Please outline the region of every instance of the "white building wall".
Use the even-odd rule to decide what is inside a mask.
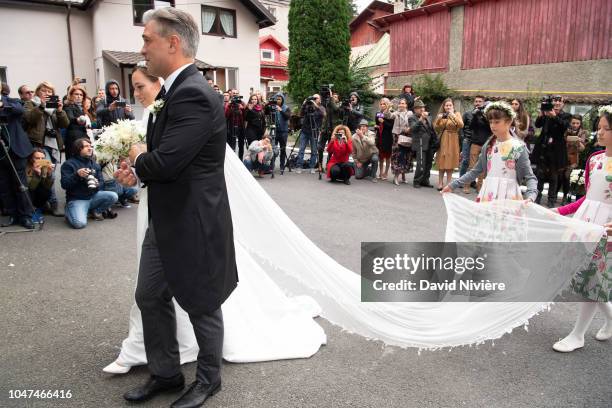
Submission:
[[[237,38],[224,38],[215,36],[201,35],[197,58],[214,66],[238,68],[238,81],[241,94],[247,94],[250,87],[258,87],[260,75],[258,34],[259,30],[255,16],[239,2],[234,0],[176,0],[175,7],[188,11],[195,19],[201,31],[201,5],[208,5],[236,10]],[[143,31],[143,26],[133,25],[132,0],[101,0],[94,6],[93,19],[93,36],[95,40],[94,47],[95,55],[101,57],[103,50],[139,52],[142,46],[141,36]],[[105,72],[107,68],[101,59],[96,59],[96,68],[100,70],[100,77],[105,80],[109,77]]]
[[[272,35],[287,47],[289,47],[288,26],[289,0],[259,0],[267,8],[274,8],[275,10],[277,23],[275,25],[261,29],[259,35],[261,36]]]
[[[22,7],[3,5],[0,8],[0,19],[4,36],[3,44],[0,48],[0,66],[7,66],[8,85],[12,88],[11,96],[18,97],[17,90],[20,85],[26,84],[33,88],[45,79],[56,87],[56,92],[61,96],[65,95],[66,89],[72,80],[71,76],[69,50],[65,8],[44,6]],[[87,78],[86,91],[95,92],[95,83],[91,29],[91,19],[89,13],[72,9],[71,14],[71,25],[75,71],[75,76]]]

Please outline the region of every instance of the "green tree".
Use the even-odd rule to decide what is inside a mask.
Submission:
[[[349,0],[292,0],[290,4],[289,17],[289,45],[290,51],[288,65],[290,77],[287,89],[294,102],[300,103],[308,96],[318,91],[322,85],[332,83],[335,90],[344,95],[350,88],[349,74],[350,38],[349,23],[352,17],[352,13]]]

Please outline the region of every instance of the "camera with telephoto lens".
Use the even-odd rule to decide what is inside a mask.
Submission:
[[[87,173],[86,182],[87,182],[87,186],[90,190],[94,190],[98,188],[99,184],[98,180],[95,176],[95,170],[93,169],[86,169]]]
[[[242,95],[239,95],[231,97],[230,102],[230,104],[235,105],[240,105],[242,102],[243,97]]]
[[[554,107],[553,103],[553,99],[550,95],[543,98],[540,106],[540,110],[543,112],[548,112],[552,111]]]

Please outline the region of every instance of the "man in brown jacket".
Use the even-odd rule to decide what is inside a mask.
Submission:
[[[353,157],[355,165],[355,179],[362,179],[369,175],[372,178],[372,182],[377,182],[376,175],[379,160],[375,137],[369,130],[367,120],[362,119],[352,138],[353,144]]]

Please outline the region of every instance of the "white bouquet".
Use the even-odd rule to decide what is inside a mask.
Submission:
[[[103,128],[99,137],[94,143],[94,151],[99,162],[115,162],[128,157],[129,150],[133,144],[141,143],[145,143],[146,132],[141,122],[136,120],[119,120],[118,122]]]
[[[570,174],[570,183],[573,184],[579,185],[583,185],[585,181],[584,178],[584,171],[581,169],[574,169]]]

